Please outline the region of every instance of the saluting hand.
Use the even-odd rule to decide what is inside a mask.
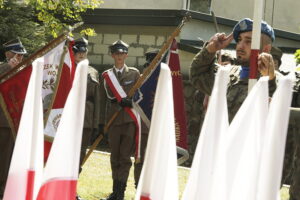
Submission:
[[[206,48],[210,53],[214,53],[228,46],[233,39],[233,33],[230,33],[227,37],[225,33],[216,33],[208,42],[208,46],[207,44]]]
[[[272,55],[264,52],[258,56],[258,69],[261,75],[264,76],[269,76],[270,81],[271,80],[275,78],[275,66],[274,61]]]

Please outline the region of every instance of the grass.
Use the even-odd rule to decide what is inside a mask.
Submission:
[[[94,152],[83,167],[79,180],[77,189],[79,195],[86,200],[99,200],[99,199],[107,196],[111,192],[112,184],[111,175],[111,171],[109,159],[109,154],[105,153]],[[188,178],[189,173],[189,169],[178,167],[179,185],[179,192],[181,196]],[[129,179],[127,185],[125,200],[129,200],[134,199],[135,192],[133,174],[133,166],[130,171]],[[289,197],[288,192],[288,188],[284,187],[281,191],[281,200],[288,200]]]

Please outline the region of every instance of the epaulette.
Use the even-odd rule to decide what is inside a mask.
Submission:
[[[88,68],[88,73],[93,81],[99,83],[99,74],[97,70],[90,66]]]
[[[129,70],[135,71],[139,71],[137,68],[133,67],[128,67]]]

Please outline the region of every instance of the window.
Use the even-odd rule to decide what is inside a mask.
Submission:
[[[188,0],[188,6],[189,10],[200,12],[206,13],[210,13],[211,1],[212,0]]]

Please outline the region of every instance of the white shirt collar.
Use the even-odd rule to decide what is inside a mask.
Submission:
[[[114,68],[116,71],[117,72],[121,71],[120,72],[122,73],[125,68],[125,64],[121,69],[118,69],[118,68],[114,66]]]

